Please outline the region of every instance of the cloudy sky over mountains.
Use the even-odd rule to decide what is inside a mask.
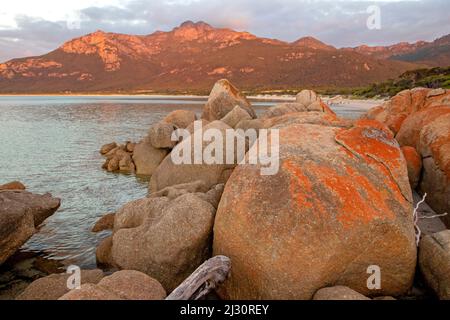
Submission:
[[[404,41],[431,40],[450,33],[450,0],[372,1],[343,0],[339,1],[316,0],[172,0],[79,0],[70,2],[57,0],[15,0],[2,3],[0,10],[0,62],[17,57],[43,54],[56,48],[69,39],[100,29],[105,31],[134,34],[148,34],[158,30],[168,31],[186,20],[202,20],[216,27],[227,27],[242,31],[248,31],[258,36],[273,38],[288,41],[293,41],[303,36],[313,36],[336,47],[355,46],[360,44],[379,45],[386,45]],[[367,20],[371,14],[367,12],[367,8],[374,4],[380,7],[381,21],[381,30],[370,30],[367,26]]]

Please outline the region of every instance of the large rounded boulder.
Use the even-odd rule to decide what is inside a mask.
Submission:
[[[214,255],[225,255],[231,258],[233,265],[231,275],[220,294],[223,298],[238,299],[311,299],[316,291],[327,286],[346,286],[365,295],[399,295],[405,293],[412,284],[416,262],[416,248],[413,221],[412,197],[405,160],[399,146],[388,129],[378,122],[360,121],[350,128],[328,125],[288,122],[271,128],[279,130],[279,143],[280,169],[275,175],[261,176],[259,165],[244,164],[237,166],[226,185],[216,215],[213,246]],[[376,264],[381,270],[381,290],[368,290],[368,267]]]
[[[181,142],[173,149],[171,154],[164,159],[154,172],[150,181],[149,186],[150,192],[157,192],[167,187],[180,184],[193,182],[199,180],[203,181],[208,187],[225,182],[231,173],[237,162],[227,164],[225,159],[227,152],[227,147],[225,143],[220,144],[221,154],[223,155],[222,160],[217,163],[209,163],[205,157],[207,149],[211,144],[211,141],[207,141],[206,136],[209,129],[212,129],[222,137],[226,137],[227,130],[233,130],[228,125],[220,121],[213,121],[195,132]],[[196,154],[201,156],[200,161],[196,162]],[[183,157],[186,161],[181,161]],[[187,157],[184,157],[186,153]]]
[[[171,200],[167,197],[160,197],[144,198],[128,203],[116,213],[114,224],[114,230],[112,238],[107,238],[106,244],[100,246],[102,255],[97,250],[97,257],[101,257],[99,262],[116,266],[120,269],[129,269],[141,271],[158,280],[170,292],[186,278],[205,260],[211,255],[211,237],[215,213],[215,209],[211,203],[193,193],[187,193]]]
[[[438,106],[450,104],[450,91],[439,89],[435,90],[423,88],[415,88],[411,90],[404,90],[393,97],[382,105],[369,110],[365,116],[368,119],[377,120],[385,124],[396,134],[401,128],[405,120],[412,114],[419,111]]]

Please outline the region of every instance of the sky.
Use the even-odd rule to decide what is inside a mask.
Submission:
[[[413,42],[420,40],[430,41],[450,33],[450,0],[411,0],[407,1],[393,0],[376,1],[342,0],[335,1],[323,0],[134,0],[79,0],[73,1],[49,0],[3,0],[0,6],[0,62],[14,58],[44,54],[55,49],[68,40],[97,30],[133,34],[150,34],[157,30],[167,31],[187,20],[204,21],[216,27],[226,27],[241,31],[247,31],[261,37],[275,38],[286,41],[293,41],[304,36],[312,36],[337,47],[357,46],[361,44],[376,45],[388,45],[404,41]]]

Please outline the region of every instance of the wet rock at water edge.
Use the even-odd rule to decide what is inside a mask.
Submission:
[[[10,256],[14,253],[36,232],[36,228],[41,224],[59,208],[60,204],[60,199],[52,197],[51,194],[40,195],[21,190],[4,190],[0,192],[0,265]]]

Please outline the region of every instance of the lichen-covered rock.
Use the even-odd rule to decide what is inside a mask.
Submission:
[[[424,126],[421,131],[418,145],[418,149],[423,159],[423,170],[422,179],[420,183],[420,190],[428,195],[427,200],[434,210],[441,214],[446,212],[450,214],[450,113],[449,113],[438,118]],[[446,215],[443,219],[447,226],[450,226],[450,216]]]
[[[226,79],[223,79],[216,82],[210,94],[207,102],[203,109],[202,119],[210,121],[219,120],[226,116],[237,105],[244,109],[252,118],[256,118],[256,115],[249,101]]]
[[[404,121],[396,137],[401,146],[409,146],[417,148],[419,143],[420,133],[423,127],[431,123],[438,118],[443,117],[450,114],[450,106],[439,106],[422,110],[412,114]]]
[[[427,235],[421,239],[419,249],[419,263],[420,269],[427,283],[435,292],[440,299],[445,300],[450,300],[450,230],[446,230],[431,235]]]
[[[369,111],[366,117],[375,119],[389,125],[395,134],[400,145],[414,147],[422,159],[423,168],[418,188],[422,194],[427,193],[427,203],[439,214],[450,211],[450,90],[415,88],[417,89],[403,91],[380,107]],[[393,119],[397,119],[405,118],[393,129]],[[445,223],[450,227],[450,217],[443,217]]]
[[[351,129],[333,125],[297,124],[293,121],[273,127],[280,130],[280,171],[273,176],[261,176],[259,166],[244,164],[236,168],[227,183],[218,208],[214,228],[214,255],[226,255],[234,262],[231,275],[221,292],[222,297],[234,299],[310,299],[318,289],[332,285],[347,286],[365,295],[399,295],[405,293],[412,284],[416,261],[416,249],[412,213],[412,197],[405,160],[397,143],[388,129],[378,122],[370,121],[359,121]],[[383,271],[383,284],[381,290],[370,291],[367,287],[367,268],[371,265],[378,265]]]
[[[29,285],[20,295],[16,297],[16,300],[56,300],[70,291],[67,286],[67,281],[70,275],[66,273],[62,273],[60,274],[53,274],[36,280]],[[80,277],[81,283],[84,284],[88,283],[95,284],[99,282],[104,276],[101,270],[96,269],[94,270],[81,270]]]
[[[313,300],[371,300],[371,299],[355,291],[350,288],[343,286],[337,286],[331,287],[323,288],[317,291],[313,296]]]
[[[59,300],[162,300],[166,297],[166,293],[164,289],[158,281],[141,272],[133,270],[124,270],[113,273],[112,275],[105,277],[97,284],[83,284],[80,289],[74,289],[59,298]]]
[[[4,190],[0,192],[0,265],[18,249],[35,233],[36,227],[40,225],[43,221],[54,213],[60,207],[60,199],[51,197],[51,194],[40,195],[20,190]]]
[[[384,123],[392,130],[394,134],[397,134],[403,125],[403,123],[410,115],[422,110],[441,105],[450,105],[450,90],[440,90],[436,91],[431,89],[421,88],[417,88],[410,90],[404,90],[380,106],[370,109],[365,116],[366,118],[379,121]]]
[[[408,177],[410,182],[411,187],[414,191],[418,185],[420,178],[422,167],[422,159],[420,155],[418,153],[415,148],[407,146],[403,146],[405,147],[401,147],[401,149],[405,158],[407,166],[408,173]]]

